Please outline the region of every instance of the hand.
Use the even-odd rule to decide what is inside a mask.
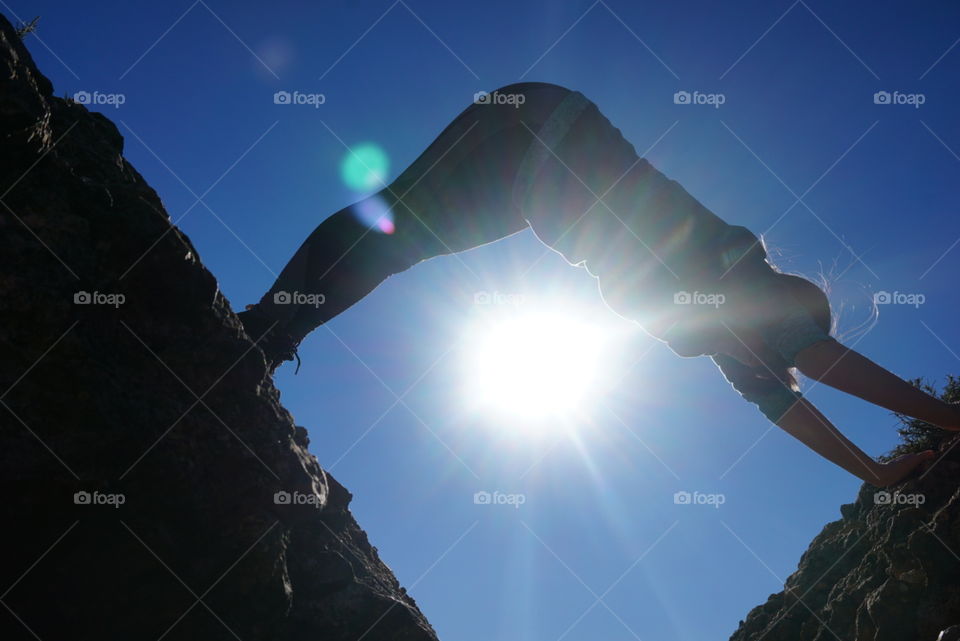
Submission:
[[[868,482],[879,487],[889,487],[898,483],[907,478],[917,467],[933,460],[937,453],[933,450],[927,450],[922,452],[906,454],[896,458],[888,462],[879,464],[878,477]]]

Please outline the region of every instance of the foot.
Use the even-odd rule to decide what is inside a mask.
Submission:
[[[245,332],[252,341],[263,351],[271,375],[276,368],[285,361],[292,361],[296,356],[297,341],[283,331],[278,322],[268,318],[257,311],[253,305],[246,310],[236,314],[241,321]]]
[[[936,452],[932,450],[927,450],[922,452],[906,454],[885,463],[880,464],[879,478],[869,482],[879,487],[889,487],[906,479],[920,466],[936,458]]]

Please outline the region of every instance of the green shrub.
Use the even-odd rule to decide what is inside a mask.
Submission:
[[[903,454],[923,451],[929,449],[937,449],[941,442],[952,435],[952,432],[926,422],[893,411],[901,425],[897,430],[904,441],[889,452],[877,458],[881,461],[888,461]],[[908,381],[914,386],[944,401],[953,403],[960,402],[960,377],[948,375],[946,384],[942,393],[938,393],[933,386],[919,378]]]
[[[16,31],[17,36],[22,40],[28,34],[36,31],[37,25],[40,18],[39,15],[27,23],[22,22],[17,26]]]

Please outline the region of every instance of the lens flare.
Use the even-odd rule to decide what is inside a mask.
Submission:
[[[395,230],[393,211],[379,195],[373,195],[358,202],[351,206],[351,210],[355,217],[366,226],[386,234],[392,234]]]
[[[349,150],[341,162],[341,176],[349,188],[359,191],[366,191],[383,186],[388,175],[389,163],[386,153],[377,145],[373,143],[362,143]]]

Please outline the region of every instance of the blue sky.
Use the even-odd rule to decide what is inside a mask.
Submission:
[[[259,298],[304,238],[323,218],[357,199],[340,179],[339,166],[348,145],[376,142],[390,157],[390,179],[400,173],[477,93],[521,80],[551,81],[585,93],[651,162],[725,220],[763,233],[785,271],[832,277],[841,335],[867,320],[872,295],[881,291],[923,295],[923,305],[883,304],[875,327],[846,342],[904,378],[925,377],[938,384],[959,369],[954,302],[960,231],[955,186],[960,169],[960,126],[955,117],[960,7],[935,3],[871,2],[523,2],[275,2],[78,3],[4,0],[3,13],[15,20],[41,15],[39,36],[27,44],[60,97],[82,91],[123,95],[124,104],[99,106],[126,138],[126,156],[159,193],[169,213],[190,237],[235,310]],[[311,435],[313,453],[356,496],[351,509],[443,639],[654,639],[671,641],[727,638],[750,609],[780,589],[812,538],[854,495],[861,482],[778,430],[733,391],[708,358],[683,359],[601,305],[593,280],[525,233],[457,256],[434,259],[396,276],[305,341],[299,375],[287,364],[276,375],[283,402]],[[479,290],[555,303],[604,327],[614,342],[608,383],[582,413],[532,434],[517,421],[462,412],[463,365]],[[895,419],[886,411],[807,380],[807,397],[871,456],[896,445]],[[321,106],[274,104],[273,93],[282,90],[324,94]],[[479,490],[524,495],[523,506],[477,505],[472,498]],[[724,495],[723,506],[674,504],[673,494],[681,490]],[[722,106],[675,104],[677,91],[724,95]],[[878,91],[915,104],[875,104]]]

